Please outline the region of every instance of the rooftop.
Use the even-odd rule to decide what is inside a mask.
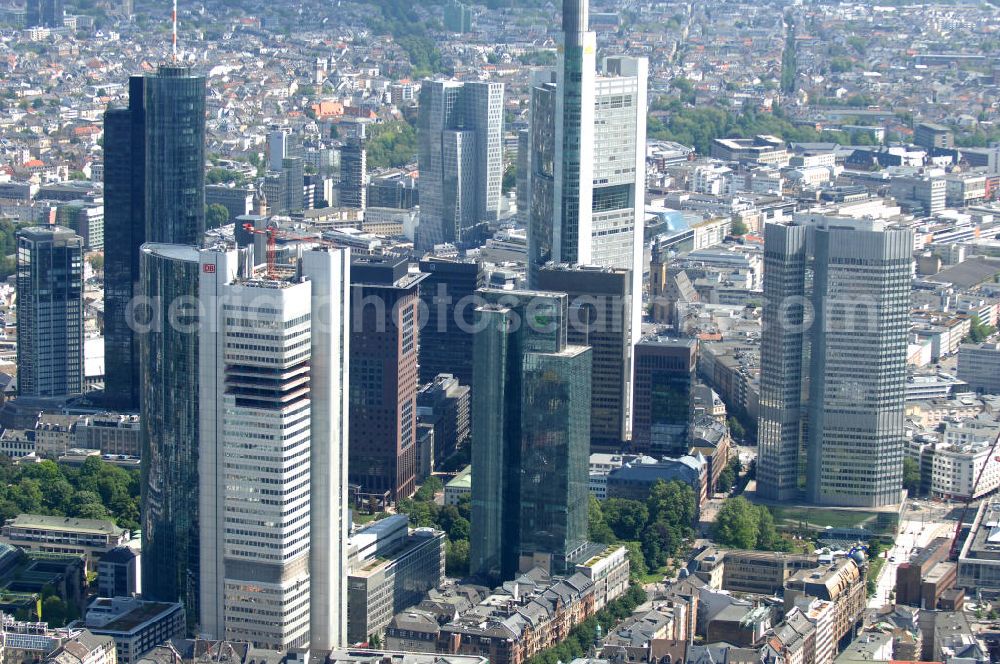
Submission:
[[[30,528],[79,533],[85,532],[118,536],[126,532],[111,521],[91,519],[82,519],[67,517],[29,514],[21,514],[7,521],[4,525],[19,528]]]

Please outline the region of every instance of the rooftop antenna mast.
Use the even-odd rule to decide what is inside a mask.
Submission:
[[[173,0],[172,21],[172,61],[175,65],[177,61],[177,0]]]

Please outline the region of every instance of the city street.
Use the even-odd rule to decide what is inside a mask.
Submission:
[[[891,603],[890,595],[895,586],[897,566],[907,561],[913,549],[925,546],[938,536],[951,537],[954,532],[955,522],[946,518],[952,506],[945,504],[938,504],[925,501],[909,502],[904,512],[900,532],[893,547],[888,550],[888,555],[877,582],[877,590],[869,600],[868,609],[877,609]]]

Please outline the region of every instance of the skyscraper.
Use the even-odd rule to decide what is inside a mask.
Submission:
[[[144,88],[146,141],[145,196],[146,229],[144,241],[149,242],[195,245],[199,243],[205,230],[205,77],[194,73],[190,67],[178,65],[161,65],[156,73],[145,77]]]
[[[23,396],[59,396],[83,393],[84,383],[83,334],[83,239],[68,229],[58,226],[46,227],[34,226],[20,230],[17,235],[16,277],[17,309],[17,392]]]
[[[697,354],[697,345],[694,339],[673,339],[652,335],[642,339],[635,349],[633,448],[635,452],[657,456],[680,456],[688,453],[691,441],[690,430],[693,417],[692,388],[694,383]]]
[[[565,293],[486,290],[478,291],[488,304],[478,307],[474,347],[475,368],[472,396],[472,522],[470,562],[471,572],[491,582],[510,579],[518,571],[522,557],[547,566],[554,573],[564,572],[585,544],[590,415],[590,348],[567,345],[567,297]]]
[[[420,271],[426,275],[420,286],[420,297],[427,321],[421,321],[419,357],[421,383],[431,382],[441,373],[451,373],[464,385],[471,386],[473,370],[473,340],[470,332],[474,323],[474,310],[472,306],[460,306],[464,298],[471,298],[477,289],[485,286],[485,276],[477,260],[452,260],[429,255],[419,262]]]
[[[803,455],[808,501],[826,505],[877,507],[898,503],[901,497],[907,338],[909,321],[913,242],[912,231],[888,227],[884,221],[823,214],[800,215],[793,224],[768,224],[765,231],[764,325],[762,338],[758,478],[758,490],[768,499],[783,500],[797,497]]]
[[[105,305],[104,328],[105,358],[105,396],[109,407],[122,410],[133,410],[139,408],[139,344],[127,320],[129,303],[136,293],[140,278],[139,263],[140,249],[145,237],[145,185],[146,151],[144,97],[144,76],[132,76],[129,80],[129,104],[127,108],[108,109],[104,117],[104,163]]]
[[[595,266],[553,265],[542,267],[538,274],[537,284],[542,290],[568,293],[569,301],[568,341],[571,345],[590,346],[592,350],[590,437],[592,447],[618,450],[629,435],[632,385],[632,352],[631,334],[632,280],[630,270]]]
[[[142,486],[142,585],[144,598],[159,601],[183,601],[190,625],[198,620],[199,564],[199,494],[198,311],[194,303],[198,294],[199,256],[194,246],[146,243],[141,250],[141,291],[151,305],[136,313],[137,333],[140,345],[140,374]]]
[[[416,456],[416,398],[418,389],[419,305],[418,289],[424,274],[409,274],[406,259],[387,258],[354,261],[351,270],[350,412],[351,419],[349,472],[351,482],[360,486],[363,494],[395,502],[413,495],[415,488]]]
[[[257,647],[283,651],[308,644],[321,650],[343,645],[345,635],[347,500],[346,452],[347,432],[347,346],[349,259],[346,249],[305,251],[298,275],[277,279],[248,271],[246,258],[224,247],[201,253],[200,301],[212,304],[202,326],[200,349],[200,390],[206,398],[200,413],[202,630],[217,637],[253,643]]]
[[[339,202],[341,207],[362,209],[366,208],[367,188],[367,172],[366,149],[364,144],[365,136],[365,125],[358,123],[355,135],[347,139],[340,152]]]
[[[63,27],[64,23],[64,4],[63,0],[27,0],[26,7],[26,27],[36,27],[59,28]]]
[[[204,197],[205,171],[205,79],[184,65],[161,65],[156,73],[145,77],[142,85],[145,127],[144,227],[140,259],[140,293],[146,300],[151,318],[139,334],[143,530],[143,591],[146,598],[162,601],[182,601],[191,624],[198,619],[200,578],[198,502],[199,414],[197,306],[199,257],[196,249],[205,231]]]
[[[439,243],[475,244],[485,236],[485,226],[497,219],[502,181],[503,84],[498,83],[425,80],[421,86],[418,125],[418,150],[421,221],[417,231],[416,246],[421,251],[428,251]]]
[[[553,81],[540,80],[532,91],[531,133],[529,142],[531,173],[528,185],[529,217],[529,285],[534,286],[538,268],[548,262],[603,265],[633,270],[633,343],[637,340],[641,311],[645,170],[645,127],[648,63],[644,58],[605,57],[600,76],[596,71],[596,37],[588,28],[588,0],[563,0],[564,45]],[[551,194],[552,203],[541,200]]]

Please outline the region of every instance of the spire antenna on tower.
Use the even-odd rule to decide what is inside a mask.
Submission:
[[[177,59],[177,0],[173,0],[172,23],[172,60],[176,65]]]

